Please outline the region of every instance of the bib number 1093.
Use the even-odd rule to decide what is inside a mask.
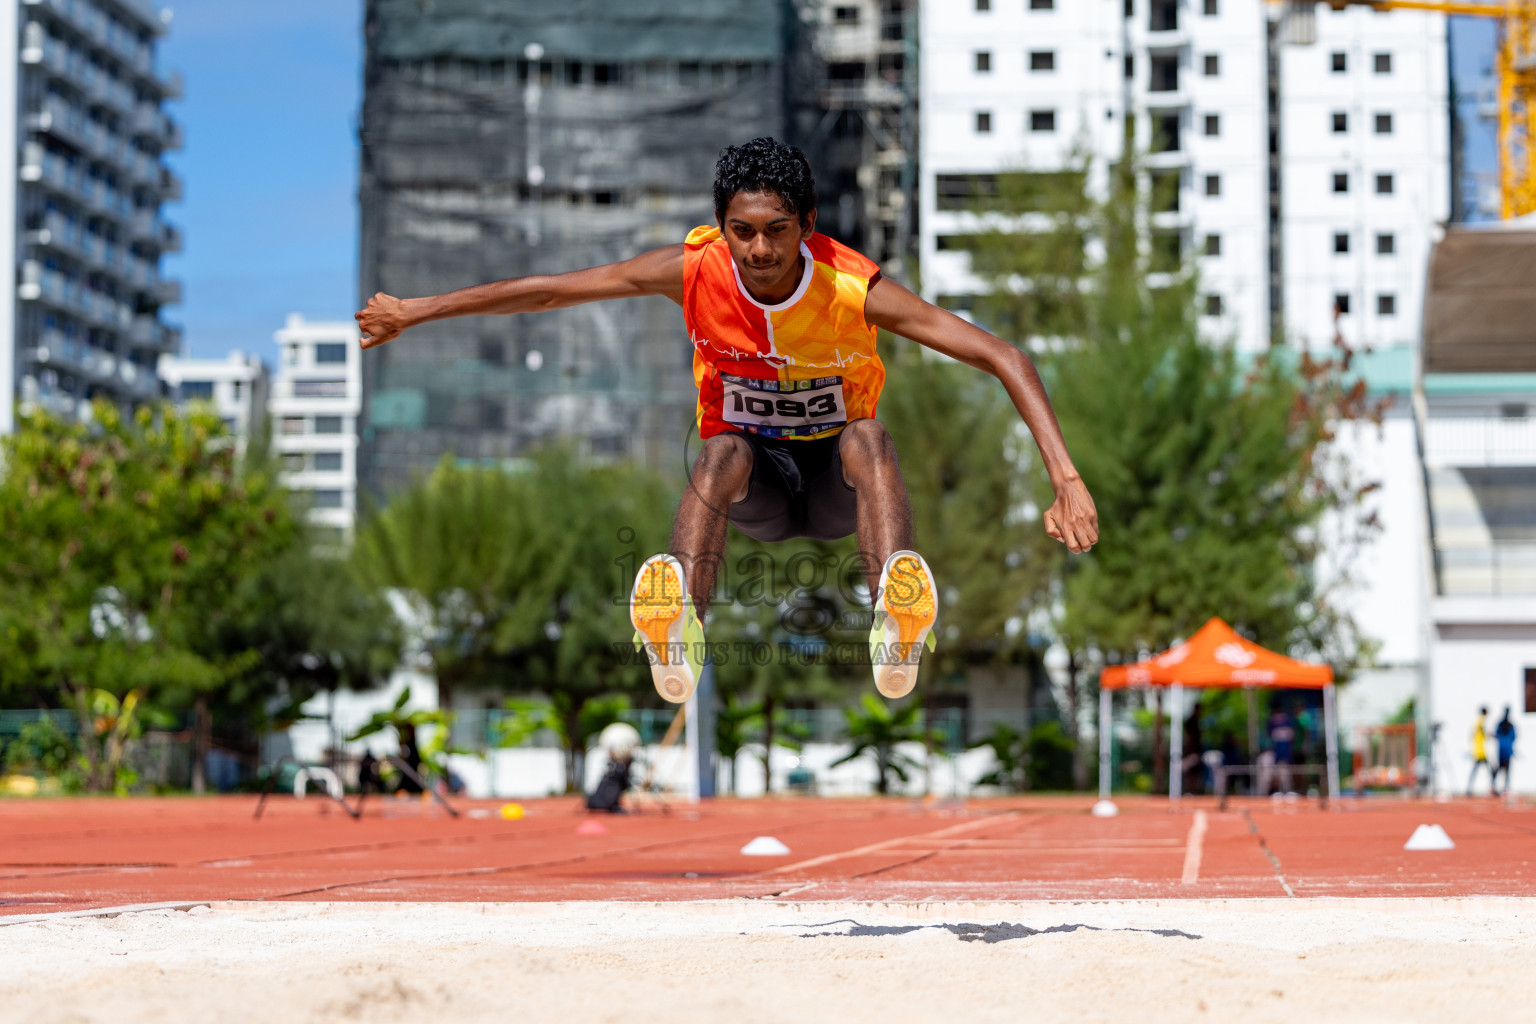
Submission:
[[[729,424],[753,431],[786,436],[821,432],[847,423],[841,377],[801,381],[755,380],[722,374],[722,419]]]

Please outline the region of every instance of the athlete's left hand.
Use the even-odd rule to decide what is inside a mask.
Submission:
[[[1096,509],[1090,494],[1080,478],[1073,476],[1056,486],[1056,499],[1044,515],[1045,530],[1050,537],[1063,543],[1075,554],[1085,553],[1097,542],[1099,535]]]

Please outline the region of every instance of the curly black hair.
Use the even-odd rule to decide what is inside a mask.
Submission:
[[[738,146],[729,146],[722,150],[717,162],[713,193],[717,219],[723,221],[726,208],[737,193],[770,193],[779,197],[789,213],[797,215],[804,225],[808,214],[817,208],[816,186],[809,163],[800,149],[770,137],[760,137]]]

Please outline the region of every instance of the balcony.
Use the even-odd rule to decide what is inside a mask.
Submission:
[[[35,364],[77,377],[90,383],[133,398],[149,399],[160,396],[159,380],[152,372],[130,361],[80,341],[67,338],[58,331],[44,331],[38,347],[31,352]]]
[[[125,330],[133,320],[131,308],[109,296],[93,290],[57,271],[48,269],[33,259],[22,263],[21,282],[17,292],[18,298],[24,301],[36,301],[71,314],[92,325],[114,330]]]
[[[154,75],[152,47],[141,42],[137,37],[118,28],[99,7],[84,0],[21,0],[24,9],[45,11],[90,42],[94,47],[109,54],[146,80],[159,84]],[[142,19],[144,5],[133,0],[118,0],[118,5],[132,10]],[[156,17],[145,21],[145,25],[158,32],[162,26]]]
[[[1507,466],[1511,467],[1536,466],[1536,418],[1481,416],[1448,417],[1432,416],[1426,421],[1425,462],[1432,466],[1482,467]]]
[[[133,318],[128,333],[129,339],[135,346],[152,348],[162,352],[174,352],[180,348],[180,330],[170,325],[162,323],[155,316],[142,314]]]
[[[140,209],[135,211],[130,221],[130,236],[137,241],[145,242],[158,248],[162,251],[179,251],[182,243],[181,233],[177,228],[159,218],[155,211],[147,209]]]
[[[1476,547],[1439,547],[1435,552],[1435,565],[1438,593],[1442,596],[1536,596],[1536,541],[1504,541]]]
[[[49,152],[37,142],[29,142],[24,145],[19,177],[22,181],[40,183],[51,190],[80,203],[93,212],[120,220],[128,220],[132,207],[127,195],[88,175],[81,164],[72,165],[59,154]]]

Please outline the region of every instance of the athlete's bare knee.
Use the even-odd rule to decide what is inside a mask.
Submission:
[[[732,434],[721,434],[706,440],[694,465],[691,478],[695,489],[712,494],[724,493],[734,499],[745,486],[753,465],[753,455],[749,444],[740,436]]]
[[[839,440],[839,450],[846,468],[851,475],[884,465],[894,465],[897,457],[895,444],[883,424],[876,420],[867,418],[854,420],[845,427]]]

